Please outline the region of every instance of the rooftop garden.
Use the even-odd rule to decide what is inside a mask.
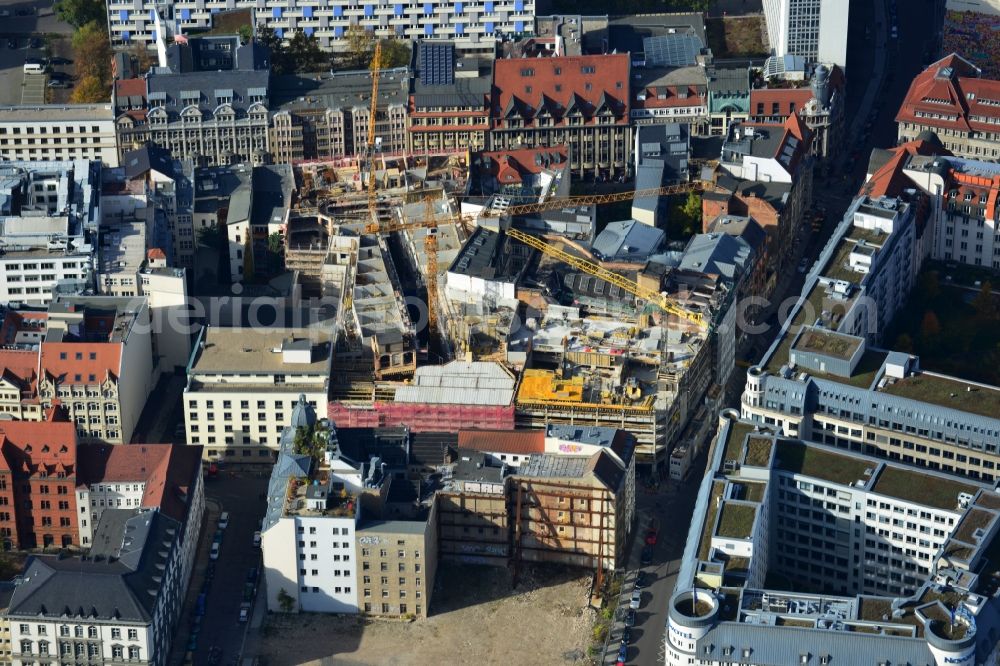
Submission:
[[[895,395],[983,416],[995,418],[1000,414],[1000,390],[974,385],[948,378],[923,373],[894,382],[884,387],[884,392]]]
[[[312,479],[306,477],[293,477],[289,479],[286,494],[285,511],[286,515],[311,516],[354,517],[357,498],[344,488],[331,489],[322,502],[323,509],[314,507],[321,502],[307,498],[310,488],[327,488],[328,480],[323,473]]]
[[[975,532],[979,529],[986,530],[993,518],[995,514],[981,509],[971,508],[966,514],[955,531],[952,537],[968,544],[976,545]]]
[[[892,610],[892,601],[886,598],[864,597],[859,599],[858,619],[869,621],[882,621],[887,618],[891,618]]]
[[[861,340],[856,338],[838,334],[833,332],[820,329],[811,329],[802,334],[797,341],[794,349],[798,351],[806,351],[844,360],[849,360],[856,352],[860,346]]]
[[[762,437],[751,437],[748,441],[744,464],[750,466],[765,467],[769,464],[772,447],[772,440]]]
[[[958,503],[958,495],[963,492],[973,494],[977,488],[960,482],[936,476],[932,476],[895,467],[884,467],[873,488],[874,492],[919,504],[926,505],[943,510],[956,510]]]
[[[752,532],[756,511],[754,506],[724,502],[716,534],[720,537],[727,538],[749,538]]]
[[[808,446],[799,442],[781,441],[778,444],[776,467],[786,471],[826,480],[845,485],[851,484],[858,480],[867,480],[866,470],[874,466],[874,463],[830,452],[814,446]]]
[[[754,425],[738,422],[730,422],[728,434],[721,462],[724,463],[730,460],[739,460],[740,456],[739,454],[746,436],[754,430]]]
[[[976,500],[975,505],[990,509],[995,509],[1000,510],[1000,496],[993,492],[982,492]]]
[[[726,483],[719,481],[713,482],[701,538],[699,543],[698,558],[701,560],[707,560],[711,549],[711,536],[718,510],[718,506]]]

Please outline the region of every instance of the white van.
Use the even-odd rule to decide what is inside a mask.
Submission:
[[[40,62],[25,62],[23,69],[24,73],[41,74],[45,72],[45,68],[44,63]]]

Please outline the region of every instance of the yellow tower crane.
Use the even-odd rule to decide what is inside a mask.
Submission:
[[[375,152],[376,138],[377,104],[381,64],[381,41],[376,39],[373,57],[371,64],[372,87],[370,105],[370,113],[368,121],[367,143],[366,150],[368,174],[367,188],[368,200],[368,208],[370,219],[377,223],[376,164]]]
[[[707,185],[704,181],[692,181],[692,182],[676,184],[662,187],[603,194],[579,195],[566,197],[553,197],[537,203],[511,205],[504,208],[486,209],[478,214],[482,217],[515,216],[576,206],[587,205],[599,205],[621,201],[651,197],[667,196],[706,189]]]

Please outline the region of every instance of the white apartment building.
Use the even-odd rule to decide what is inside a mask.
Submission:
[[[0,106],[0,160],[25,161],[98,160],[111,167],[118,166],[119,162],[113,107],[109,104],[81,104],[74,105],[16,106]]]
[[[146,262],[138,274],[141,293],[147,297],[153,326],[153,338],[155,362],[163,373],[185,368],[191,356],[192,342],[196,327],[189,317],[186,269],[166,267],[162,259],[148,253]]]
[[[326,409],[332,354],[331,333],[317,329],[275,328],[233,328],[207,327],[200,332],[187,368],[188,382],[184,392],[186,434],[188,443],[203,445],[206,460],[224,460],[230,463],[272,463],[279,448],[281,434],[299,396],[303,394],[314,408]]]
[[[980,559],[993,549],[1000,525],[1000,498],[990,484],[958,480],[939,473],[881,461],[865,455],[786,438],[738,420],[731,409],[720,418],[720,430],[698,498],[669,613],[665,642],[667,665],[710,664],[794,664],[879,663],[882,653],[894,663],[945,664],[986,663],[996,644],[967,640],[978,631],[990,632],[996,623],[995,610],[986,612],[996,564],[984,566]],[[771,530],[760,529],[760,522],[769,515]],[[955,618],[949,631],[941,629],[950,616]]]
[[[403,2],[322,3],[317,0],[300,0],[290,3],[280,0],[268,0],[263,4],[246,0],[183,0],[166,6],[150,0],[135,2],[109,0],[107,7],[112,47],[123,48],[136,42],[152,46],[157,31],[151,10],[158,9],[172,32],[178,34],[211,27],[212,16],[215,12],[237,9],[251,9],[258,26],[273,28],[278,36],[289,40],[297,31],[316,37],[324,49],[347,50],[347,32],[353,24],[374,32],[380,38],[416,39],[427,38],[454,40],[461,48],[492,49],[498,37],[531,34],[534,28],[535,0],[475,0],[471,2],[452,2],[448,0],[429,0],[417,3]]]
[[[774,56],[796,55],[804,57],[810,62],[833,63],[846,70],[849,3],[842,0],[764,0],[763,5],[770,47]]]
[[[49,302],[56,293],[77,293],[94,286],[94,268],[91,257],[97,236],[101,166],[97,161],[77,160],[56,162],[0,162],[0,301],[42,304]]]
[[[267,492],[268,507],[261,527],[264,572],[267,583],[267,609],[274,612],[358,613],[356,528],[361,516],[360,471],[337,456],[336,432],[327,421],[317,423],[315,410],[302,397],[296,403],[287,426],[282,429],[280,451],[272,470]],[[295,441],[303,435],[318,441],[323,451],[322,459],[295,452]]]

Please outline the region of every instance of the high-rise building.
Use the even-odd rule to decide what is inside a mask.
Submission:
[[[296,32],[316,37],[322,47],[342,51],[348,48],[347,36],[353,25],[373,32],[380,38],[395,38],[409,40],[424,38],[454,39],[468,49],[492,49],[499,38],[533,33],[536,0],[487,0],[483,2],[453,2],[449,0],[428,0],[424,2],[398,2],[326,3],[319,0],[304,0],[292,4],[279,0],[256,1],[252,0],[183,0],[165,5],[153,0],[142,0],[126,6],[108,1],[107,8],[112,46],[123,49],[133,43],[150,45],[156,41],[157,29],[152,10],[159,10],[164,23],[178,33],[210,28],[215,13],[235,9],[249,12],[258,27],[265,26],[273,29],[279,38],[291,39]]]
[[[777,56],[793,55],[805,57],[809,62],[819,62],[836,64],[842,68],[846,67],[849,3],[842,0],[764,0],[763,5],[771,51]]]

